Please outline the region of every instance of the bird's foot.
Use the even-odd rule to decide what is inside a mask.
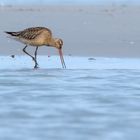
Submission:
[[[35,69],[39,68],[39,66],[37,62],[36,61],[34,68]]]
[[[34,69],[38,69],[39,67],[40,66],[36,65],[35,64]]]

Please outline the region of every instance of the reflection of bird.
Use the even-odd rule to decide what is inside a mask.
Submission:
[[[15,39],[25,44],[26,45],[23,49],[23,52],[30,56],[33,60],[35,63],[35,64],[34,68],[38,68],[37,57],[37,53],[38,47],[45,45],[47,46],[51,46],[57,48],[59,51],[59,53],[62,65],[63,68],[67,68],[66,67],[63,56],[62,51],[62,47],[63,43],[62,39],[54,38],[52,37],[52,33],[50,29],[43,27],[31,27],[33,28],[28,28],[22,31],[14,32],[8,32],[6,31],[5,33],[9,34]],[[27,45],[33,46],[37,47],[36,48],[34,55],[34,57],[27,52],[26,49],[29,46]]]

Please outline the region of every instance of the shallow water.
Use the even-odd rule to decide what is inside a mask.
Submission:
[[[124,70],[123,60],[117,59],[113,61],[109,59],[99,59],[95,60],[89,59],[87,64],[83,63],[83,65],[78,65],[81,60],[77,61],[73,57],[72,62],[77,63],[77,68],[69,63],[68,58],[66,58],[68,69],[54,68],[48,67],[50,68],[42,68],[35,70],[29,67],[27,62],[27,67],[18,64],[17,60],[14,60],[15,66],[11,69],[6,65],[0,68],[0,140],[47,140],[45,139],[53,140],[127,140],[138,139],[140,136],[139,132],[140,128],[140,69],[132,68],[131,64]],[[111,61],[116,63],[112,64],[112,69],[102,68],[107,64],[111,63]],[[96,60],[95,68],[89,68],[89,64],[92,65]],[[103,62],[102,67],[97,69],[97,67],[101,61]],[[8,58],[1,58],[2,62],[6,61],[8,63]],[[116,67],[119,62],[119,68]],[[84,59],[86,63],[86,57]],[[84,64],[85,70],[83,67]]]

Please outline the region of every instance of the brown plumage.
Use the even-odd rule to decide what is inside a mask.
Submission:
[[[43,45],[47,46],[54,47],[58,49],[59,51],[59,53],[62,65],[63,68],[67,68],[66,67],[63,57],[62,50],[63,41],[61,40],[63,39],[53,38],[51,30],[45,27],[31,27],[33,28],[28,28],[22,31],[14,32],[6,32],[8,31],[4,32],[12,36],[12,38],[16,39],[16,40],[21,42],[26,45],[23,49],[23,52],[30,56],[33,60],[34,60],[35,64],[34,68],[38,68],[37,57],[37,53],[38,47],[45,46]],[[35,52],[34,57],[27,52],[26,49],[29,45],[31,46],[35,46],[36,48]]]

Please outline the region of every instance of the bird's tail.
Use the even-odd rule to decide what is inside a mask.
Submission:
[[[18,32],[11,32],[5,31],[5,33],[10,34],[12,36],[19,36],[20,33]]]

